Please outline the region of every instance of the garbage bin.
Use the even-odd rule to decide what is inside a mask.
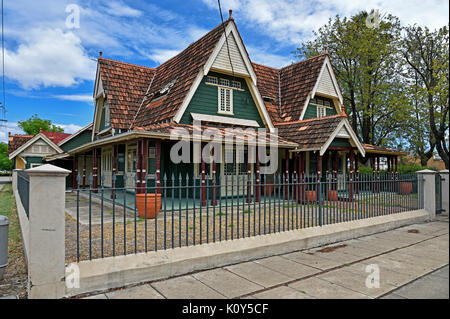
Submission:
[[[9,224],[9,220],[6,216],[0,215],[0,280],[2,280],[6,267],[8,263],[8,240]]]

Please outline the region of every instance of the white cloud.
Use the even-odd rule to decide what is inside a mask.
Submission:
[[[270,54],[271,50],[267,48],[259,48],[247,45],[246,47],[248,51],[252,61],[253,62],[273,67],[280,68],[285,66],[293,62],[294,62],[290,57],[284,56],[279,55],[271,53]]]
[[[136,17],[141,16],[142,12],[136,9],[134,9],[120,2],[114,1],[110,2],[108,2],[107,5],[106,12],[112,15],[117,16],[132,17]]]
[[[12,133],[11,134],[11,135],[18,134],[25,134],[21,128],[19,128],[17,122],[7,122],[0,125],[0,142],[3,142],[8,143],[8,132]]]
[[[72,134],[78,131],[83,127],[75,124],[62,124],[52,123],[55,125],[63,128],[64,129],[64,133],[70,133]]]
[[[87,93],[89,94],[84,94],[58,95],[54,95],[51,97],[56,98],[62,100],[75,101],[84,102],[93,103],[93,99],[92,94]]]
[[[163,63],[165,62],[179,53],[182,50],[174,50],[166,49],[168,50],[162,49],[156,49],[151,52],[152,53],[146,54],[150,59],[159,63]]]
[[[23,130],[19,127],[17,122],[7,122],[1,125],[0,126],[0,142],[3,142],[8,143],[8,135],[9,131],[12,135],[19,134],[25,134]],[[65,133],[69,133],[72,134],[76,132],[82,128],[83,127],[75,124],[63,124],[51,123],[55,125],[63,128]]]
[[[426,26],[432,29],[441,27],[447,24],[449,20],[449,4],[447,0],[412,0],[408,1],[374,0],[361,1],[347,0],[309,0],[305,1],[293,0],[249,0],[238,2],[234,0],[222,0],[222,11],[233,9],[237,23],[241,22],[258,30],[264,30],[265,34],[278,41],[290,45],[298,45],[303,41],[311,38],[312,32],[327,23],[328,19],[338,14],[342,16],[349,16],[364,10],[379,9],[381,14],[391,14],[399,17],[402,23],[406,25],[415,23]],[[217,10],[217,2],[213,0],[202,0],[206,5],[213,9]]]
[[[71,32],[64,32],[59,29],[32,29],[28,34],[24,40],[15,51],[6,50],[5,54],[6,74],[9,78],[17,81],[20,85],[26,89],[54,86],[68,87],[78,83],[83,80],[92,80],[95,75],[95,62],[90,59],[82,46],[79,38]]]

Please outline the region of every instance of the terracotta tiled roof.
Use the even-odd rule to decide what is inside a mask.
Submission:
[[[312,91],[317,80],[326,55],[320,55],[309,59],[304,60],[281,69],[280,71],[281,101],[281,118],[285,121],[294,121],[299,119],[308,95]]]
[[[58,143],[63,140],[73,134],[65,133],[55,132],[43,131],[42,133],[48,137],[50,139],[56,144],[60,144]]]
[[[15,150],[19,148],[33,137],[33,135],[10,135],[8,139],[8,155],[15,151]]]
[[[135,65],[103,58],[98,59],[103,87],[107,95],[107,100],[110,110],[111,128],[128,129],[145,94],[155,71],[153,68]]]
[[[277,106],[272,102],[265,102],[273,122],[277,122],[284,121],[288,122],[298,120],[303,110],[308,94],[312,91],[320,73],[326,55],[322,54],[317,56],[295,63],[280,69],[279,70],[254,63],[253,66],[258,79],[257,86],[262,96],[272,97]],[[281,92],[281,108],[279,104],[279,88]],[[271,104],[268,108],[267,104]]]
[[[19,148],[33,138],[36,135],[21,135],[17,134],[19,135],[9,135],[8,142],[8,155],[10,154]],[[71,135],[72,134],[65,133],[53,132],[45,131],[41,131],[41,133],[48,137],[53,143],[57,144],[64,139]]]
[[[159,122],[173,118],[181,105],[193,83],[200,69],[206,62],[209,57],[212,53],[223,32],[223,28],[227,26],[232,20],[226,20],[223,26],[220,24],[201,38],[187,47],[187,48],[176,56],[156,68],[156,75],[150,89],[150,94],[155,93],[162,89],[169,83],[174,81],[173,86],[167,94],[167,98],[160,103],[153,104],[150,99],[145,102],[136,119],[135,125],[143,127]]]
[[[384,147],[368,144],[362,144],[367,153],[373,153],[389,155],[405,155],[408,153],[399,150],[391,149],[393,148]]]
[[[194,133],[199,131],[194,131],[195,127],[192,125],[175,123],[174,121],[170,123],[151,124],[145,127],[135,127],[134,130],[137,131],[150,131],[154,133],[168,134],[169,135],[176,129],[184,129],[188,132],[191,137]],[[218,131],[219,136],[223,139],[230,134],[235,134],[237,141],[241,140],[246,141],[248,140],[248,136],[242,134],[243,130],[230,127],[209,126],[201,125],[201,132],[207,129],[214,129]],[[295,147],[296,143],[283,138],[278,135],[278,143],[285,145]],[[270,142],[271,133],[267,132],[266,135],[266,143]],[[254,131],[255,142],[257,142],[256,135],[257,131]],[[245,134],[249,134],[251,136],[251,131],[246,131]]]
[[[334,115],[326,117],[310,119],[299,121],[278,123],[274,125],[278,130],[278,135],[285,139],[295,142],[299,145],[299,149],[320,149],[326,142],[330,136],[336,129],[341,121],[347,117],[340,115]]]

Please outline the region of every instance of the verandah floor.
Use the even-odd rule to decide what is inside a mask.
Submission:
[[[417,209],[418,205],[417,194],[403,195],[392,193],[377,193],[371,195],[367,192],[358,194],[353,202],[342,202],[324,201],[320,207],[316,203],[300,204],[292,200],[284,200],[273,197],[267,198],[264,206],[264,197],[261,202],[246,203],[244,198],[240,203],[233,199],[233,205],[222,202],[222,205],[204,207],[196,206],[195,211],[183,202],[177,203],[173,205],[175,209],[162,209],[156,220],[139,218],[131,208],[127,209],[124,222],[123,206],[116,206],[113,211],[108,202],[102,209],[98,202],[92,202],[90,211],[91,221],[89,225],[89,200],[83,197],[79,199],[80,224],[76,220],[76,194],[67,192],[66,201],[66,262],[72,262],[77,260],[77,223],[79,227],[79,246],[80,260],[126,254],[184,246],[221,240],[226,240],[252,236],[267,233],[308,227],[352,220]],[[183,209],[177,210],[180,203]],[[100,220],[103,214],[103,226]]]

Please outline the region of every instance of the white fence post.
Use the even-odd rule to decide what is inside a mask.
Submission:
[[[18,169],[13,169],[12,176],[12,187],[13,191],[17,191],[17,175]]]
[[[448,215],[449,211],[449,170],[448,169],[439,171],[442,181],[442,188],[441,192],[442,200],[442,209],[444,210],[444,214]]]
[[[422,170],[417,172],[419,180],[419,183],[422,182],[422,194],[419,194],[423,199],[424,208],[429,214],[431,220],[435,219],[436,215],[436,188],[435,190],[436,182],[436,172],[431,170],[425,169],[427,170]]]
[[[65,294],[65,178],[71,171],[51,165],[47,164],[26,170],[29,176],[29,248],[28,271],[28,298],[32,299],[37,298],[62,298]]]

